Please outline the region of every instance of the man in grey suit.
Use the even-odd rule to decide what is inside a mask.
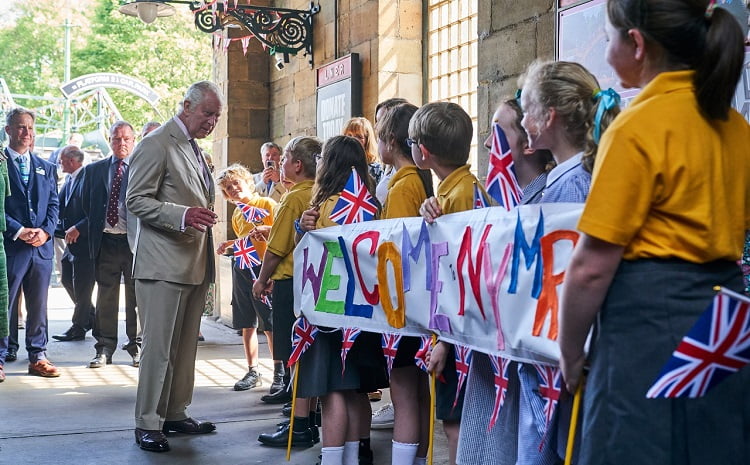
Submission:
[[[217,215],[213,212],[214,188],[207,164],[194,139],[206,138],[215,127],[223,106],[220,91],[213,83],[202,81],[191,85],[187,91],[177,115],[140,142],[132,155],[126,201],[128,210],[139,219],[136,235],[133,273],[143,332],[143,342],[135,409],[135,438],[141,449],[157,452],[169,451],[169,445],[164,433],[175,432],[193,434],[210,433],[216,429],[213,423],[194,420],[185,411],[192,398],[198,333],[208,285],[214,278],[213,245],[211,227],[217,222]]]
[[[280,146],[272,142],[266,142],[261,147],[260,151],[264,169],[263,171],[253,175],[253,180],[255,184],[255,189],[258,194],[265,197],[269,197],[279,203],[281,196],[287,192],[280,178],[280,162],[282,150]]]

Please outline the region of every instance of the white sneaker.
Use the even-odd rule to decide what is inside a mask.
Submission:
[[[388,403],[380,408],[372,414],[371,423],[371,429],[389,429],[393,428],[394,424],[394,411],[392,403]]]

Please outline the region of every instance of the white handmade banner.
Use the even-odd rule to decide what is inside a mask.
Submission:
[[[502,355],[516,360],[556,363],[559,358],[557,314],[564,272],[579,234],[575,228],[582,209],[582,204],[543,204],[519,207],[509,212],[498,206],[442,216],[433,224],[426,224],[420,217],[374,221],[327,228],[307,233],[294,251],[294,283],[296,308],[315,325],[327,327],[357,327],[369,332],[414,335],[437,333],[442,339],[486,353]]]

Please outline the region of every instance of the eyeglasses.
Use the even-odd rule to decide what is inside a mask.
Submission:
[[[318,153],[313,154],[316,165],[317,164],[321,161],[323,157],[322,154]]]
[[[406,138],[406,143],[410,148],[414,146],[415,145],[419,145],[419,141],[411,138]]]

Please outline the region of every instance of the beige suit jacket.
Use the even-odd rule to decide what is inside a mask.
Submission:
[[[202,284],[207,277],[212,281],[214,277],[213,244],[211,231],[201,232],[191,227],[182,230],[182,223],[185,211],[190,207],[214,208],[214,187],[212,182],[207,186],[202,174],[202,170],[187,138],[175,121],[171,119],[139,143],[131,157],[126,202],[129,211],[139,218],[135,242],[133,265],[133,278],[158,280],[190,285]]]

